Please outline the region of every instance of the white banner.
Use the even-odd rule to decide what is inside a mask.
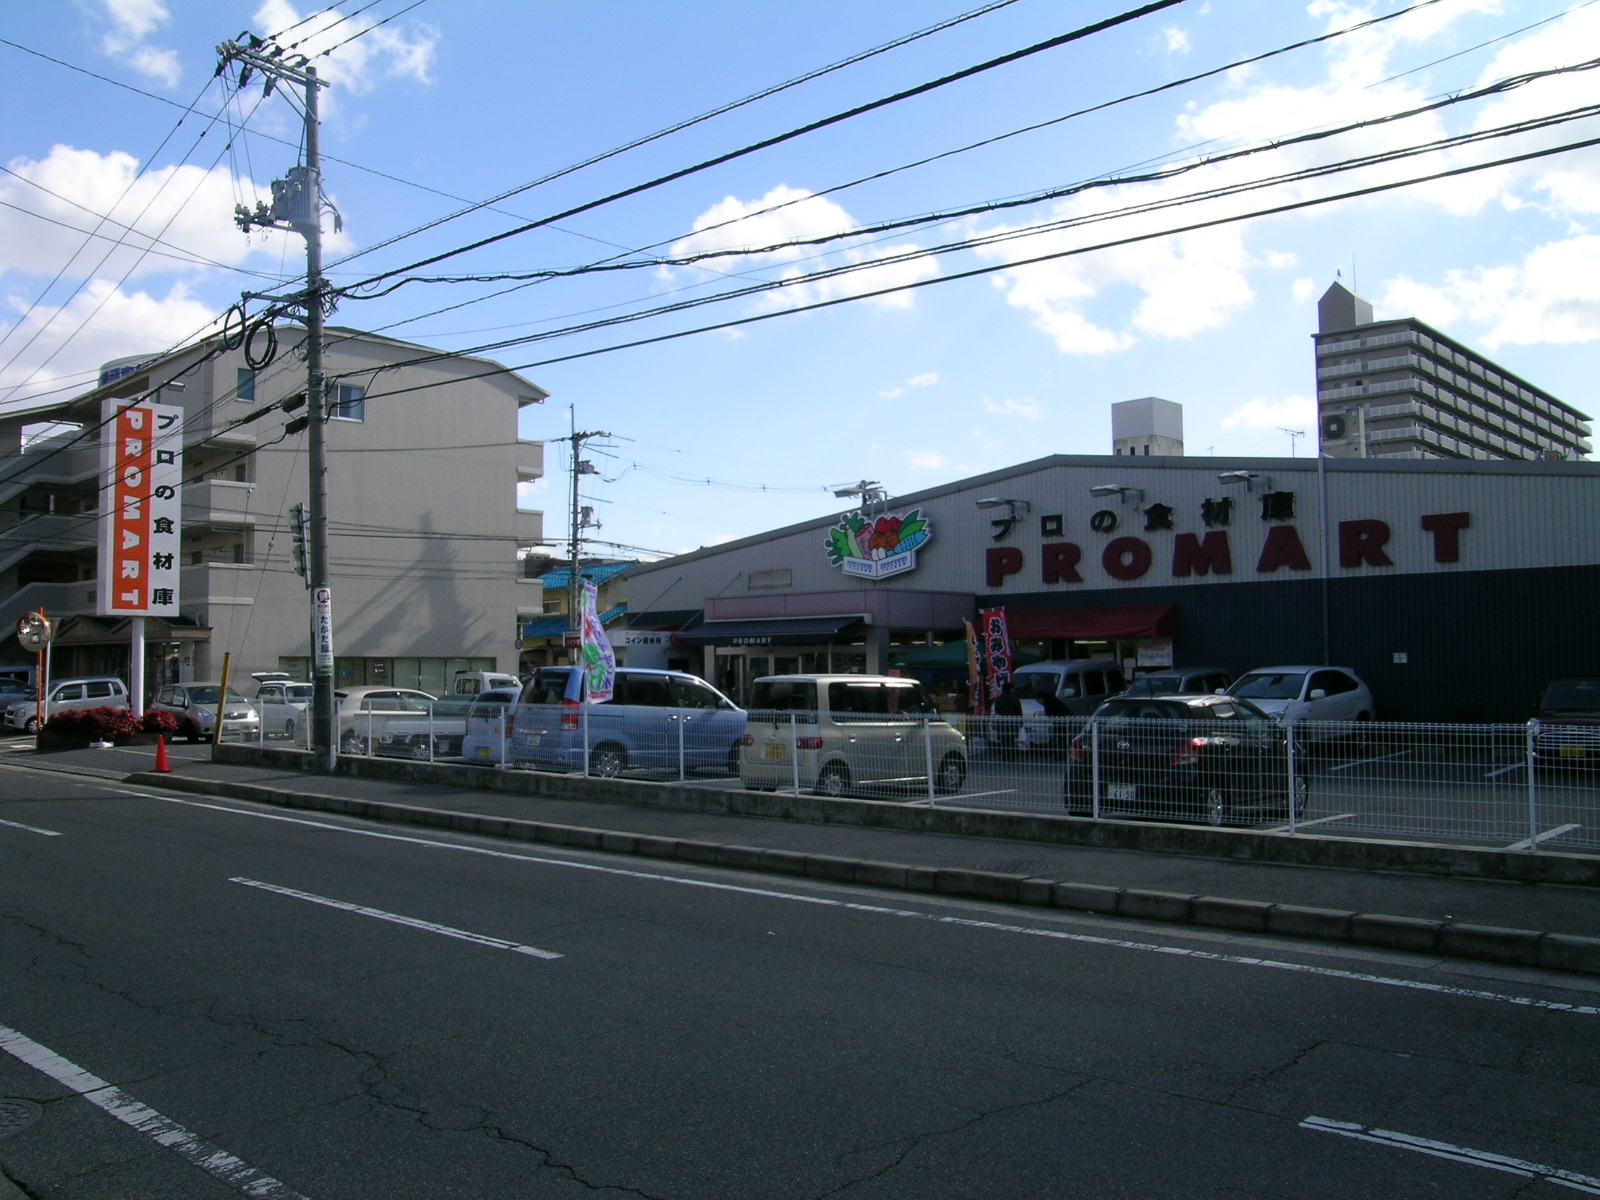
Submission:
[[[102,616],[179,615],[183,408],[173,405],[107,400],[103,406],[102,469],[99,532],[99,583],[97,590],[97,613]]]

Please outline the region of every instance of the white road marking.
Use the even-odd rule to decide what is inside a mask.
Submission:
[[[1580,823],[1569,823],[1543,831],[1532,837],[1512,844],[1506,847],[1507,850],[1527,850],[1543,841],[1557,837],[1582,827]]]
[[[1391,754],[1367,759],[1352,761],[1330,768],[1330,773],[1339,771],[1363,765],[1368,765],[1409,756],[1413,751],[1405,750]]]
[[[157,1142],[231,1187],[256,1200],[307,1200],[299,1193],[208,1142],[91,1073],[13,1029],[0,1025],[0,1049],[60,1083],[118,1120]]]
[[[1484,775],[1484,778],[1492,778],[1515,771],[1525,769],[1526,762],[1518,762],[1489,772]]]
[[[551,960],[562,958],[561,954],[486,935],[313,894],[281,886],[240,877],[232,877],[229,881],[262,890],[377,919],[482,945],[511,951],[542,959]]]
[[[1296,822],[1295,828],[1300,829],[1349,819],[1363,815],[1355,812],[1341,814],[1309,820],[1300,820]],[[1275,833],[1288,831],[1291,827],[1287,824],[1272,828],[1265,831]]]
[[[54,831],[17,822],[5,820],[0,820],[0,825],[23,830],[46,836],[63,836],[59,831]]]
[[[1337,1135],[1444,1158],[1467,1164],[1510,1173],[1521,1177],[1539,1179],[1593,1195],[1600,1195],[1600,1179],[1524,1160],[1391,1131],[1312,1116],[1300,1122],[1300,1128]]]
[[[614,876],[769,898],[790,902],[1101,947],[1151,953],[1406,989],[1431,994],[1508,1004],[1520,1007],[1600,1016],[1600,1007],[1567,1003],[1290,962],[1003,923],[901,909],[755,887],[620,868],[573,860],[553,859],[478,846],[337,825],[308,819],[236,808],[223,804],[110,787],[108,791],[228,814],[446,850]]]

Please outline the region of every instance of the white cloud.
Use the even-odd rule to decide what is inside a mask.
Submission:
[[[1304,429],[1309,432],[1317,416],[1317,407],[1314,400],[1302,396],[1294,395],[1278,400],[1255,398],[1235,410],[1221,421],[1224,428],[1242,428],[1262,430],[1287,427]]]
[[[1315,295],[1316,287],[1314,280],[1308,277],[1295,279],[1292,283],[1291,288],[1292,298],[1296,304],[1302,304],[1307,302]]]
[[[137,159],[119,150],[104,154],[57,144],[44,160],[13,159],[6,165],[16,176],[0,177],[0,200],[10,207],[0,207],[0,276],[16,270],[49,277],[61,269],[67,278],[107,277],[202,269],[192,260],[196,256],[235,266],[261,252],[275,265],[284,251],[298,255],[302,243],[296,235],[262,231],[247,239],[231,221],[236,199],[253,206],[257,197],[270,198],[270,189],[219,166],[209,171],[190,165],[153,169],[139,176]],[[349,238],[329,231],[324,245],[349,248]],[[101,214],[123,224],[100,224],[98,237],[85,237],[98,226]],[[126,236],[122,225],[132,226],[136,233]],[[151,246],[158,235],[165,244]]]
[[[1385,284],[1382,303],[1384,312],[1402,312],[1443,327],[1464,319],[1483,328],[1481,339],[1491,351],[1502,345],[1581,344],[1600,339],[1600,235],[1583,235],[1535,247],[1521,263],[1450,271],[1440,285],[1430,286],[1401,275]]]
[[[906,386],[913,388],[932,386],[939,382],[939,375],[935,372],[925,372],[906,379]]]
[[[937,469],[949,466],[949,461],[945,455],[937,451],[912,451],[907,454],[909,468],[914,470]]]
[[[295,26],[291,40],[299,44],[296,51],[316,59],[320,76],[357,94],[370,91],[381,78],[408,78],[423,84],[434,82],[430,73],[440,34],[435,27],[418,22],[406,26],[378,25],[374,20],[326,9],[305,19],[289,0],[264,0],[255,14],[256,27],[269,35]]]
[[[39,401],[60,401],[82,386],[90,386],[100,364],[115,357],[162,351],[207,331],[217,315],[211,305],[195,300],[184,283],[174,283],[165,296],[157,297],[141,291],[126,293],[105,280],[94,280],[61,309],[40,305],[23,318],[24,306],[13,300],[10,312],[0,317],[0,336],[8,337],[6,352],[8,356],[27,343],[27,348],[0,376],[0,390],[7,402],[18,402],[54,387],[68,388]]]
[[[904,387],[896,387],[896,388],[885,390],[880,390],[876,393],[880,398],[887,399],[896,399],[904,393]]]
[[[1037,401],[1031,398],[1015,399],[1008,399],[1002,402],[998,402],[990,398],[985,398],[982,403],[985,410],[996,415],[1017,416],[1034,420],[1042,419],[1043,413]]]
[[[1187,54],[1191,48],[1191,43],[1189,35],[1186,30],[1175,26],[1169,26],[1162,29],[1166,52],[1170,54]]]
[[[100,0],[111,26],[100,38],[100,49],[107,56],[125,63],[152,80],[166,87],[175,87],[181,77],[175,50],[148,45],[146,41],[150,34],[169,21],[170,15],[162,0]]]
[[[673,244],[672,253],[677,257],[708,253],[727,256],[713,260],[718,271],[806,261],[806,265],[789,267],[779,278],[798,282],[762,295],[756,302],[756,309],[766,311],[794,307],[881,290],[902,288],[939,274],[938,264],[914,243],[867,247],[849,236],[823,247],[788,246],[770,251],[763,248],[794,241],[850,233],[859,225],[841,206],[802,189],[779,185],[757,200],[745,201],[729,195],[696,218],[693,233]],[[870,301],[884,308],[910,308],[913,302],[912,292],[893,290]],[[837,276],[799,283],[812,271],[841,265],[859,268]]]

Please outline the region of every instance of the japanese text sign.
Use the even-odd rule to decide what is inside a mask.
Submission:
[[[178,615],[183,409],[177,406],[108,400],[103,408],[102,481],[99,527],[99,577],[97,613],[103,616]]]

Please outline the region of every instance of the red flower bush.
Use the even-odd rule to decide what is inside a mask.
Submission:
[[[142,728],[147,733],[156,733],[170,736],[176,734],[178,727],[178,720],[172,712],[164,709],[145,711],[142,720]]]
[[[111,741],[118,737],[130,737],[142,731],[141,722],[126,708],[101,707],[92,709],[72,710],[56,714],[47,721],[45,731],[64,740]]]

